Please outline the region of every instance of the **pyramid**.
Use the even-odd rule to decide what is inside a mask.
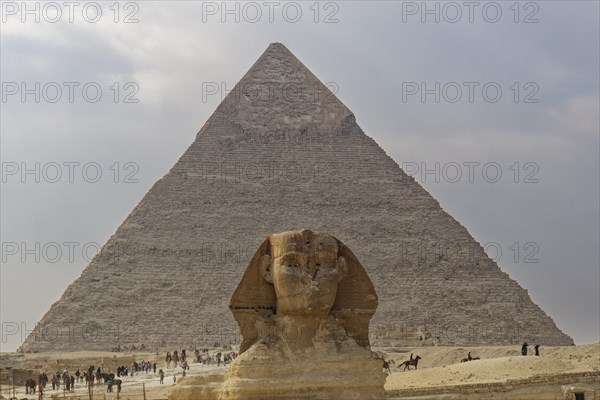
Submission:
[[[532,302],[526,290],[498,268],[464,227],[441,208],[440,204],[358,127],[353,113],[282,44],[272,43],[218,107],[198,133],[195,140],[168,173],[156,182],[80,275],[53,305],[22,344],[20,351],[103,350],[144,345],[151,350],[199,347],[240,343],[240,333],[227,306],[233,292],[255,251],[269,234],[289,230],[309,229],[333,234],[349,246],[366,269],[379,295],[379,307],[371,323],[371,344],[388,346],[436,343],[452,345],[499,345],[520,343],[523,339],[547,345],[571,345],[574,341],[557,327],[551,318]]]

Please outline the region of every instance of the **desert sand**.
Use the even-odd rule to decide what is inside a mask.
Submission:
[[[389,399],[524,399],[539,400],[565,398],[562,393],[563,387],[573,384],[587,388],[586,399],[595,399],[588,394],[595,392],[596,399],[600,398],[600,343],[586,345],[559,347],[540,347],[540,356],[520,356],[520,346],[480,347],[422,347],[407,349],[373,348],[377,352],[396,362],[390,366],[392,372],[387,378],[385,388]],[[144,386],[147,399],[166,399],[173,385],[173,375],[181,380],[181,368],[165,368],[163,354],[147,353],[74,352],[70,353],[47,353],[29,354],[3,353],[0,357],[0,365],[5,372],[6,367],[23,369],[40,367],[49,373],[63,368],[63,364],[85,368],[91,364],[100,366],[103,360],[106,367],[117,356],[117,363],[133,360],[157,360],[158,368],[165,369],[165,384],[160,385],[158,375],[141,373],[123,379],[123,389],[121,399],[143,399]],[[220,376],[225,374],[227,367],[213,365],[209,366],[191,363],[188,377],[206,376],[207,381],[218,382]],[[404,372],[397,366],[412,353],[421,357],[418,369]],[[94,399],[116,399],[116,393],[106,393],[106,386],[95,386]],[[87,390],[79,383],[74,395],[67,394],[67,398],[87,399]],[[37,399],[37,396],[26,396],[23,386],[17,386],[16,391],[17,398]],[[482,360],[459,363],[469,352]],[[2,385],[2,395],[6,398],[10,397],[4,379]],[[59,399],[63,397],[62,390],[54,392]],[[50,389],[44,398],[52,398]]]
[[[596,396],[600,395],[600,342],[591,345],[552,347],[540,347],[540,357],[532,355],[531,347],[528,356],[521,356],[519,346],[486,347],[423,347],[411,349],[408,353],[400,353],[392,351],[384,352],[388,359],[394,360],[395,364],[391,366],[392,374],[388,376],[385,387],[388,394],[393,397],[412,398],[482,399],[486,398],[501,399],[562,399],[562,386],[578,382],[595,386]],[[402,372],[403,368],[396,367],[412,353],[421,357],[417,370]],[[463,363],[459,361],[466,357],[469,350],[473,356],[482,359]]]

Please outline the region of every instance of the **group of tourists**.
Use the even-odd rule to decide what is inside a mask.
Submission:
[[[60,390],[62,384],[65,391],[71,392],[75,390],[75,382],[79,382],[81,373],[78,369],[74,376],[70,374],[68,368],[64,368],[63,372],[56,371],[50,379],[45,372],[38,374],[38,381],[32,378],[25,380],[25,390],[26,394],[34,394],[38,393],[41,399],[49,382],[52,386],[52,390],[55,391]]]
[[[62,385],[63,390],[71,392],[75,390],[76,383],[85,383],[85,386],[93,386],[95,381],[99,384],[103,381],[107,386],[107,392],[113,392],[115,386],[120,393],[122,382],[121,377],[132,376],[136,373],[143,372],[157,374],[157,362],[142,360],[141,362],[135,361],[130,366],[122,365],[117,368],[116,374],[103,372],[101,367],[90,366],[86,369],[78,369],[72,374],[67,367],[61,372],[57,371],[49,377],[44,373],[38,374],[38,380],[28,378],[25,383],[26,394],[39,394],[41,399],[47,387],[51,383],[53,391],[60,390]],[[194,358],[197,363],[208,366],[210,365],[225,366],[233,361],[238,354],[232,351],[220,351],[211,354],[208,348],[198,349],[194,347]],[[182,376],[186,376],[186,372],[190,370],[190,366],[188,362],[186,348],[179,351],[167,352],[165,359],[168,369],[172,364],[176,367],[182,367]],[[165,372],[162,368],[158,372],[160,384],[164,384]],[[173,382],[176,383],[176,375],[173,375]],[[118,351],[123,351],[119,346]]]
[[[209,353],[209,349],[206,348],[201,351],[196,348],[195,353],[196,362],[200,364],[206,365],[210,365],[216,363],[219,367],[222,361],[224,366],[230,363],[239,355],[235,352],[230,352],[224,353],[220,351],[215,354],[211,356]]]
[[[528,352],[528,348],[529,344],[525,341],[524,341],[521,348],[521,355],[523,356],[527,356]],[[539,352],[540,345],[538,344],[537,343],[534,347],[534,352],[535,356],[539,356],[540,355]]]
[[[65,368],[62,373],[58,372],[58,371],[54,373],[50,381],[52,385],[52,390],[60,390],[61,380],[63,384],[66,391],[75,391],[75,380],[76,380],[74,375],[69,375],[68,368]]]
[[[37,381],[32,378],[25,380],[25,390],[26,394],[39,394],[39,398],[42,398],[47,386],[51,385],[53,391],[59,391],[62,385],[63,391],[75,392],[75,383],[86,382],[86,385],[93,385],[96,378],[99,382],[103,380],[108,384],[111,392],[113,383],[118,385],[120,392],[120,380],[114,380],[114,374],[102,373],[100,366],[96,369],[94,366],[90,366],[87,370],[83,371],[79,369],[73,374],[69,372],[69,368],[65,367],[62,372],[57,371],[49,377],[45,372],[38,374]]]
[[[173,353],[172,354],[169,350],[166,354],[165,361],[167,364],[167,368],[171,368],[170,367],[171,362],[174,362],[174,367],[178,366],[180,360],[185,363],[187,355],[185,349],[181,349],[181,357],[177,350],[173,351]]]
[[[128,376],[134,376],[134,373],[139,372],[143,372],[148,373],[152,370],[155,374],[157,366],[155,361],[153,364],[152,362],[143,360],[139,363],[135,360],[130,367],[125,366],[121,366],[117,368],[117,377]]]

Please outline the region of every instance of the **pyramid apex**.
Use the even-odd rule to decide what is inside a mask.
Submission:
[[[352,113],[335,95],[330,88],[337,88],[336,84],[329,82],[327,86],[322,82],[281,42],[272,42],[217,108],[217,114],[226,113],[227,120],[240,126],[245,132],[263,135],[276,131],[304,131],[308,129],[318,130],[322,132],[335,132],[340,130],[343,123]],[[205,125],[201,132],[207,130]]]
[[[269,44],[269,45],[263,54],[263,55],[266,54],[274,52],[279,52],[293,54],[283,43],[279,42],[273,42]]]

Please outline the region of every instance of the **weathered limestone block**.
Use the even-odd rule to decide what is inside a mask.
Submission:
[[[222,374],[212,374],[208,375],[202,375],[180,378],[176,386],[169,392],[169,399],[178,400],[194,400],[205,399],[209,400],[217,398],[220,392],[224,377]]]

